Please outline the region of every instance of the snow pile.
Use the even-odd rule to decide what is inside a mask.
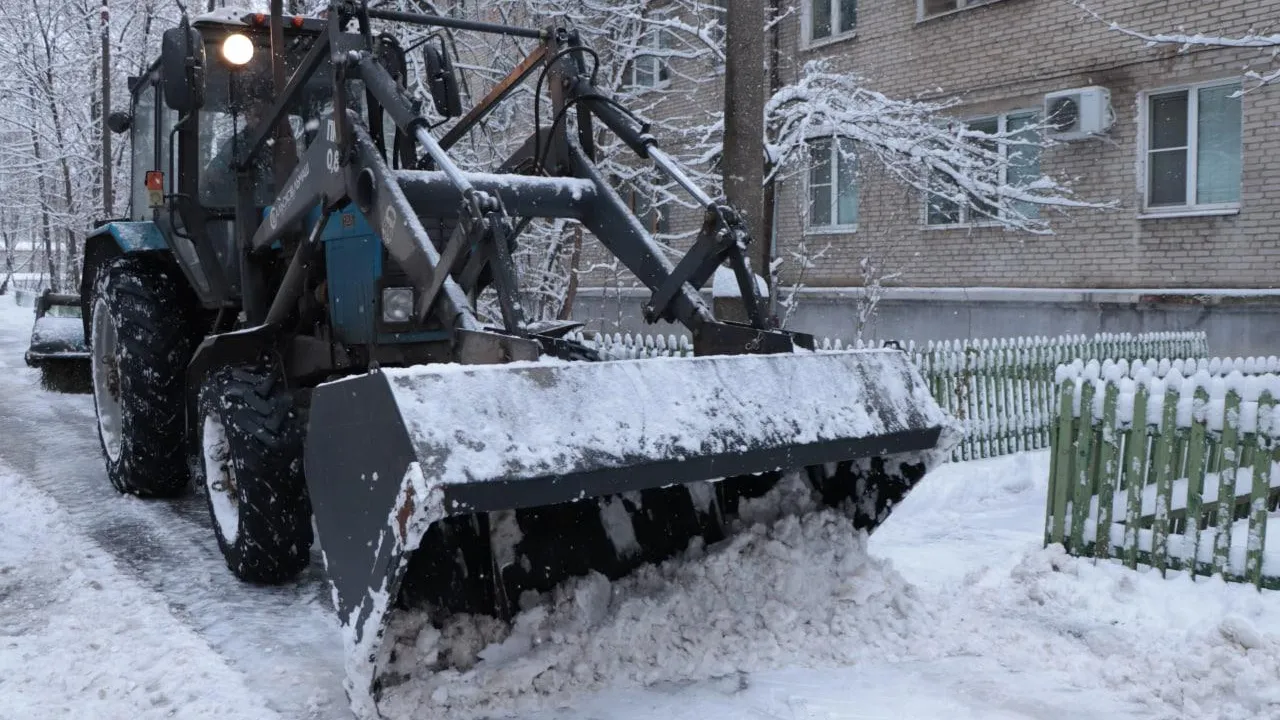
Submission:
[[[379,708],[390,718],[443,716],[461,718],[521,714],[570,702],[574,696],[602,687],[647,686],[667,681],[699,681],[784,666],[846,665],[867,657],[895,658],[908,653],[912,635],[930,624],[911,587],[890,566],[867,555],[864,535],[854,530],[850,519],[833,510],[819,510],[798,476],[746,510],[750,525],[726,541],[707,548],[694,543],[684,556],[612,583],[600,574],[574,580],[536,603],[529,602],[510,628],[485,617],[457,616],[443,630],[413,625],[414,615],[394,618],[390,634],[398,640],[395,671],[413,674],[407,682],[389,689]]]
[[[1280,615],[1276,611],[1280,595],[1214,579],[1199,578],[1194,582],[1184,574],[1162,579],[1155,571],[1131,571],[1111,561],[1098,564],[1069,556],[1057,545],[1027,554],[1006,579],[979,595],[983,603],[1007,605],[1006,616],[1024,615],[1060,632],[1045,643],[1029,643],[1015,630],[1017,623],[996,629],[989,652],[1006,652],[1006,662],[1058,664],[1070,672],[1070,682],[1086,687],[1095,684],[1157,712],[1157,717],[1231,718],[1280,718]]]
[[[938,622],[929,640],[917,644],[922,662],[960,657],[994,659],[1001,667],[1015,669],[1027,688],[1006,692],[1024,708],[1030,701],[1043,702],[1049,692],[1071,694],[1068,704],[1052,703],[1040,717],[1060,717],[1058,708],[1070,706],[1083,718],[1118,717],[1268,719],[1280,716],[1280,593],[1172,572],[1166,578],[1151,569],[1130,570],[1115,562],[1068,557],[1060,546],[1040,547],[1049,455],[1047,451],[940,467],[926,478],[871,540],[872,553],[888,556],[919,589],[920,604],[931,609]]]
[[[1280,613],[1274,612],[1279,594],[1213,580],[1129,570],[1116,563],[1066,557],[1060,547],[1040,547],[1047,452],[942,467],[927,478],[876,535],[871,548],[888,548],[891,561],[877,558],[839,512],[817,508],[797,484],[746,511],[750,525],[728,540],[613,583],[599,576],[575,580],[546,597],[528,600],[512,629],[489,618],[457,617],[441,631],[397,617],[392,628],[403,683],[389,688],[380,707],[387,717],[523,717],[539,711],[553,717],[596,718],[591,708],[609,707],[610,718],[654,717],[653,708],[668,707],[680,718],[753,716],[759,708],[851,701],[833,683],[861,687],[857,678],[878,677],[892,687],[859,689],[858,695],[887,697],[891,708],[927,707],[914,717],[1059,718],[1062,707],[1073,707],[1082,718],[1120,717],[1221,719],[1280,718]],[[907,568],[910,583],[894,567]]]

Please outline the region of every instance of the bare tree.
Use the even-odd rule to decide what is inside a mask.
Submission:
[[[4,274],[0,282],[0,295],[4,295],[10,287],[15,271],[15,254],[16,248],[12,230],[7,223],[11,213],[0,207],[0,238],[3,242],[4,256]]]
[[[1182,53],[1193,48],[1254,49],[1260,51],[1260,58],[1274,67],[1264,70],[1247,70],[1244,78],[1254,81],[1256,87],[1264,86],[1280,80],[1280,33],[1263,34],[1252,30],[1233,36],[1209,34],[1185,30],[1182,26],[1171,32],[1152,33],[1142,32],[1107,20],[1082,0],[1066,0],[1106,26],[1111,30],[1141,41],[1150,46],[1166,45],[1178,47]],[[1242,12],[1248,6],[1242,6]]]
[[[138,73],[158,51],[158,36],[151,27],[155,18],[176,22],[179,10],[173,0],[0,0],[0,56],[5,58],[5,72],[0,77],[0,134],[6,141],[0,149],[0,187],[7,188],[7,230],[12,233],[15,266],[25,265],[22,255],[39,256],[40,284],[61,288],[78,280],[80,247],[87,229],[100,214],[114,215],[114,189],[127,175],[127,144],[113,145],[104,133],[103,120],[112,109],[113,97],[128,102],[126,76]]]

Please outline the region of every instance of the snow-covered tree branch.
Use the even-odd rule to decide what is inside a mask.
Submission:
[[[956,103],[894,99],[866,87],[858,77],[830,71],[821,61],[807,63],[798,81],[776,92],[765,108],[775,180],[804,167],[810,139],[821,136],[852,141],[840,144],[841,154],[854,153],[860,161],[873,158],[894,178],[934,202],[968,207],[973,213],[1010,228],[1038,234],[1052,234],[1051,223],[1033,208],[1070,209],[1108,207],[1112,204],[1076,199],[1067,183],[1029,170],[1022,163],[1028,151],[1048,146],[1042,125],[1033,123],[1010,131],[983,132],[949,117]]]
[[[1236,35],[1222,35],[1191,31],[1181,27],[1169,32],[1152,33],[1142,32],[1106,19],[1081,0],[1068,0],[1074,5],[1098,21],[1107,25],[1110,30],[1144,42],[1148,46],[1169,45],[1178,47],[1181,53],[1195,48],[1256,49],[1264,52],[1270,62],[1280,65],[1280,33],[1263,34],[1252,30]],[[1246,70],[1245,77],[1260,87],[1280,80],[1280,66],[1265,70]]]
[[[576,29],[598,58],[596,84],[637,114],[654,122],[654,131],[665,149],[684,163],[695,180],[714,194],[719,192],[718,160],[721,122],[718,108],[675,111],[682,104],[668,101],[676,93],[711,92],[722,77],[709,71],[725,63],[723,38],[724,4],[703,0],[498,0],[482,4],[441,0],[430,4],[401,0],[396,5],[402,10],[426,10],[459,17],[538,27],[553,23]],[[597,279],[616,270],[614,261],[583,247],[580,230],[575,223],[534,221],[521,234],[516,258],[524,285],[527,313],[534,318],[562,317],[573,300],[576,277],[594,272]],[[599,167],[663,244],[689,238],[695,228],[668,222],[678,207],[696,212],[696,205],[673,182],[653,172],[610,133],[597,127],[596,140]],[[451,150],[459,164],[472,169],[491,169],[517,150],[538,125],[545,129],[553,121],[548,89],[531,79],[517,87],[494,113]],[[468,32],[438,31],[456,51],[467,103],[478,100],[535,46],[531,41]],[[402,24],[394,30],[409,47],[427,34]],[[541,91],[540,112],[534,116],[534,95]],[[425,97],[422,82],[411,83],[411,89]],[[418,57],[410,56],[414,75],[419,74]]]
[[[0,190],[5,195],[5,266],[13,284],[34,287],[65,287],[77,281],[79,246],[95,219],[117,215],[127,200],[128,143],[115,142],[108,167],[103,168],[103,119],[109,111],[126,109],[129,101],[125,78],[139,72],[158,50],[159,31],[177,22],[178,12],[173,0],[0,0],[0,57],[4,58],[5,73],[0,79]],[[102,92],[102,36],[105,31],[113,60],[108,68],[114,107],[104,108]],[[110,173],[116,187],[124,189],[108,207],[103,204],[104,173]]]

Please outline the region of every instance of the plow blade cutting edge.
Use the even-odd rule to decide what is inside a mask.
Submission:
[[[525,586],[544,590],[557,579],[539,575],[552,560],[571,575],[597,569],[611,576],[661,555],[635,549],[649,538],[677,553],[693,534],[715,537],[734,502],[724,477],[749,485],[777,478],[776,472],[807,468],[828,500],[852,499],[860,527],[874,527],[926,471],[944,459],[958,433],[903,352],[885,350],[583,362],[546,362],[475,366],[453,365],[387,369],[322,385],[314,391],[304,463],[315,522],[346,644],[348,693],[358,714],[373,714],[389,650],[383,647],[390,611],[415,603],[436,611],[470,611],[466,597],[508,616],[518,600],[508,594]],[[562,541],[554,552],[536,547],[530,531],[540,527]],[[630,526],[619,531],[611,503],[624,500]],[[582,530],[585,517],[602,519],[596,542]],[[655,514],[684,515],[681,526]],[[669,502],[677,492],[684,504]]]

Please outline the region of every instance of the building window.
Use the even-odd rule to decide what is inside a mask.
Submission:
[[[670,222],[665,206],[652,204],[648,197],[642,193],[633,189],[629,192],[628,203],[633,213],[649,233],[655,236],[670,234]]]
[[[726,37],[727,29],[727,24],[728,0],[710,0],[706,3],[706,7],[713,25],[710,30],[710,35],[711,39],[718,43],[722,43]]]
[[[994,2],[998,0],[918,0],[918,16],[920,20]]]
[[[1040,156],[1039,114],[1034,111],[1022,111],[973,120],[967,124],[970,129],[989,134],[1007,133],[1014,136],[1009,142],[1001,144],[994,141],[980,141],[986,149],[998,153],[1005,161],[991,180],[1000,185],[1025,186],[1041,177]],[[972,196],[967,203],[961,203],[945,195],[930,193],[926,205],[926,223],[931,226],[966,225],[998,222],[1003,219],[1000,209],[981,199]],[[1014,202],[1012,208],[1021,218],[1033,219],[1039,216],[1039,205],[1027,202]],[[938,173],[936,183],[954,189],[954,181]]]
[[[857,14],[857,0],[806,0],[804,5],[805,15],[806,36],[809,42],[816,42],[833,37],[853,32],[856,26]]]
[[[1240,198],[1242,151],[1242,102],[1236,94],[1241,90],[1241,82],[1205,85],[1147,94],[1145,102],[1144,197],[1146,209],[1158,211],[1235,208]]]
[[[809,160],[808,191],[809,195],[808,226],[810,230],[850,230],[856,228],[858,220],[858,206],[857,159],[851,139],[816,138],[809,141]]]
[[[728,0],[709,0],[705,6],[712,24],[709,32],[710,40],[719,47],[721,53],[715,55],[712,60],[713,65],[717,71],[723,71],[725,67],[725,62],[727,27]]]
[[[667,61],[667,52],[672,46],[670,33],[663,28],[650,28],[642,37],[639,43],[639,51],[633,60],[630,75],[630,86],[637,88],[652,88],[664,86],[670,79],[670,71]],[[658,51],[651,54],[643,52],[647,49]]]

